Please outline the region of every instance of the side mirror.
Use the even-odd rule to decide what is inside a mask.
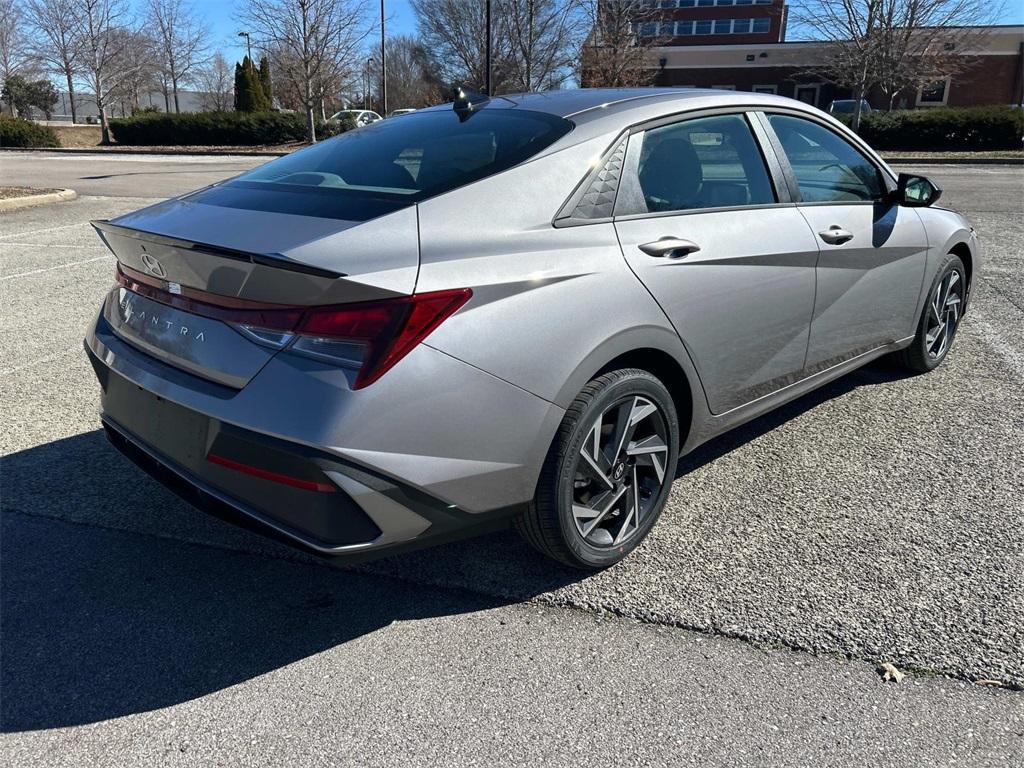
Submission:
[[[909,207],[927,207],[937,202],[942,193],[942,189],[926,178],[922,176],[904,173],[900,173],[898,177],[896,199],[899,204]]]

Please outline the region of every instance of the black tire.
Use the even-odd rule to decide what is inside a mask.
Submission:
[[[528,510],[515,520],[515,526],[528,543],[541,553],[572,567],[587,570],[600,570],[619,562],[645,538],[662,511],[674,478],[678,455],[679,437],[678,418],[671,395],[660,381],[648,372],[637,369],[623,369],[607,373],[589,382],[568,409],[543,466],[533,502]],[[613,525],[615,516],[622,514],[621,530],[627,530],[632,508],[638,521],[622,543],[598,547],[583,536],[573,512],[574,494],[580,494],[580,483],[598,482],[583,480],[577,470],[584,441],[594,433],[594,422],[628,403],[629,415],[643,400],[655,406],[657,413],[647,417],[663,427],[664,436],[652,434],[652,438],[663,438],[668,450],[659,448],[657,457],[665,456],[664,479],[659,481],[652,459],[626,456],[617,450],[607,453],[623,460],[609,466],[607,478],[613,478],[617,469],[623,485],[636,486],[632,491],[626,490],[625,510],[611,512],[605,525]],[[637,470],[646,473],[646,486],[637,481]],[[612,433],[619,428],[616,424],[606,429]],[[599,444],[602,432],[598,431],[595,441]],[[616,440],[612,434],[608,446]],[[594,455],[602,453],[595,446]],[[611,497],[615,491],[604,491]]]
[[[952,345],[966,299],[966,273],[962,260],[955,254],[949,253],[937,271],[936,277],[928,290],[925,303],[918,323],[915,337],[909,346],[895,353],[893,357],[896,363],[907,370],[916,373],[925,373],[935,369],[942,363]],[[951,273],[956,275],[955,281],[959,299],[959,310],[956,321],[948,333],[948,338],[937,355],[930,350],[928,335],[930,328],[935,321],[935,314],[933,310],[933,301],[939,288]]]

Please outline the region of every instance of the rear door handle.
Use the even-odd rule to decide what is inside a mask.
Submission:
[[[655,241],[639,245],[639,249],[648,255],[655,257],[662,257],[679,258],[700,250],[697,244],[689,240],[668,236]]]
[[[820,231],[819,235],[824,242],[835,245],[839,245],[854,239],[854,234],[837,225],[832,225],[826,230]]]

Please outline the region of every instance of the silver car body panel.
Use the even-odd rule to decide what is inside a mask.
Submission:
[[[770,95],[683,89],[637,89],[496,96],[483,109],[529,109],[571,118],[573,130],[517,166],[364,223],[206,205],[183,197],[121,217],[104,236],[122,263],[141,272],[155,258],[170,282],[242,299],[297,305],[334,304],[458,288],[472,289],[472,298],[372,386],[355,390],[352,371],[285,351],[271,352],[217,321],[211,354],[187,347],[167,329],[184,325],[186,312],[165,318],[165,330],[131,325],[116,289],[85,339],[100,374],[118,376],[165,400],[223,423],[323,452],[473,517],[530,502],[552,439],[572,401],[593,376],[625,356],[656,355],[673,363],[679,379],[667,383],[690,396],[681,426],[684,452],[909,342],[936,269],[950,249],[963,249],[975,275],[981,267],[977,238],[962,216],[942,209],[798,204],[781,195],[778,204],[556,224],[559,213],[623,134],[638,126],[708,110],[748,112],[771,171],[782,174],[762,111],[784,110],[825,124],[871,158],[894,189],[895,175],[874,151],[837,121],[803,104]],[[430,536],[433,524],[409,505],[354,474],[328,476],[380,526],[382,536],[349,549],[371,551]],[[673,262],[650,258],[637,246],[666,236],[691,239],[701,250]],[[820,241],[817,231],[838,223],[854,232],[854,240],[833,248]],[[416,120],[423,109],[401,121],[383,121],[375,130]]]

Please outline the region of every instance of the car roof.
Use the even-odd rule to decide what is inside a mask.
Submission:
[[[816,109],[802,102],[780,96],[739,91],[676,87],[647,87],[643,88],[585,88],[499,95],[492,98],[481,108],[488,109],[523,109],[546,113],[570,119],[578,126],[592,121],[603,122],[609,118],[631,121],[637,115],[646,120],[646,113],[659,112],[670,114],[677,111],[739,105],[748,106],[782,106],[807,110]],[[418,111],[425,112],[452,108],[450,102]]]

